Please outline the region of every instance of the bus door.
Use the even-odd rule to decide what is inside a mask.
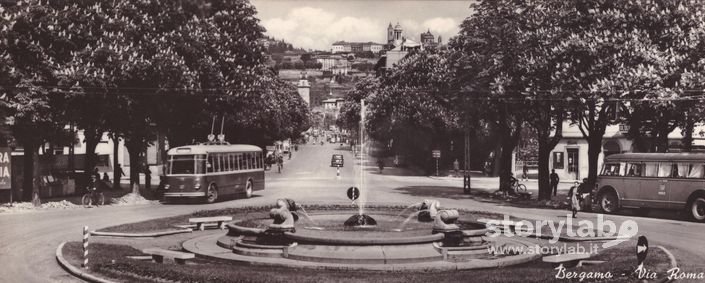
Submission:
[[[647,176],[641,180],[641,182],[638,199],[638,206],[642,207],[657,208],[666,208],[668,203],[668,196],[669,180],[671,177],[673,170],[673,164],[664,162],[645,162],[645,172]]]

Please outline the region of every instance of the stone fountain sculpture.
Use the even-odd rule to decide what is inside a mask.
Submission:
[[[438,213],[440,206],[440,201],[427,199],[420,203],[418,210],[419,210],[418,217],[418,221],[423,222],[430,222],[434,220]]]
[[[277,207],[270,210],[270,217],[275,221],[269,225],[267,230],[271,232],[295,232],[295,228],[294,223],[298,220],[298,216],[295,212],[299,208],[293,199],[280,199],[276,201]]]
[[[459,231],[460,227],[455,223],[459,217],[459,212],[456,210],[440,210],[434,218],[433,232],[440,232]]]
[[[454,223],[459,219],[459,214],[457,210],[441,210],[435,215],[432,231],[433,234],[442,233],[444,234],[443,245],[446,246],[458,246],[462,244],[464,240],[463,233],[458,225]]]

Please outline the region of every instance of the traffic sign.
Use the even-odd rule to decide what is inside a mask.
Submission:
[[[350,200],[355,201],[360,196],[360,192],[358,188],[356,187],[350,187],[347,191],[347,195]]]
[[[441,151],[439,150],[433,150],[432,153],[433,158],[440,158],[441,156]]]
[[[638,239],[636,249],[637,258],[638,262],[638,265],[641,265],[644,261],[648,253],[648,242],[646,237],[641,235]]]

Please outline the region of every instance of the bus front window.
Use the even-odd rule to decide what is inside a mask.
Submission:
[[[170,174],[194,174],[194,155],[174,155],[169,163],[169,167],[171,171]]]

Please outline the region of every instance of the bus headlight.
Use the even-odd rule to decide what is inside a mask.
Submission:
[[[164,187],[165,190],[167,190],[171,187],[170,186],[169,184],[165,184]]]
[[[195,190],[200,190],[201,186],[200,184],[196,184],[194,187]]]

